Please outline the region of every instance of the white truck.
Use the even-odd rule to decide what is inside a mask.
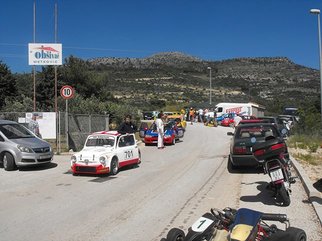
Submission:
[[[217,117],[219,117],[227,113],[234,113],[244,115],[259,117],[264,116],[264,113],[265,107],[259,105],[255,103],[218,103],[215,108],[216,113]]]

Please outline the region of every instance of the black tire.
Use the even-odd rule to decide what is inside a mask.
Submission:
[[[286,189],[284,185],[285,184],[283,184],[279,186],[278,189],[278,194],[281,199],[281,200],[283,204],[283,206],[289,206],[291,202],[290,198],[289,193]]]
[[[171,144],[174,145],[176,144],[176,139],[174,137]]]
[[[229,154],[228,163],[228,170],[231,171],[238,169],[238,167],[234,165],[231,159],[231,157]]]
[[[110,167],[110,171],[111,175],[116,175],[118,172],[118,162],[116,158],[114,157],[111,162]]]
[[[16,169],[16,166],[15,161],[13,155],[8,152],[6,152],[3,157],[3,166],[6,171],[12,171]]]
[[[286,231],[289,235],[292,238],[289,240],[296,241],[306,241],[307,239],[307,237],[305,231],[301,229],[293,227],[290,227],[286,229]]]
[[[141,154],[140,150],[138,151],[139,159],[137,165],[141,164]]]
[[[167,235],[167,236],[166,240],[169,241],[183,241],[185,237],[185,233],[180,229],[176,228],[171,228],[173,229],[170,229]]]

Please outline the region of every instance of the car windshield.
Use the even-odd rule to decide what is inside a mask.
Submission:
[[[168,122],[167,124],[165,124],[164,128],[165,130],[169,130],[172,129],[175,124],[175,122],[173,121]]]
[[[269,136],[273,136],[277,138],[278,134],[276,130],[273,126],[249,126],[247,127],[242,127],[237,130],[236,134],[236,138],[240,139],[256,137],[257,138],[265,138]]]
[[[1,125],[0,126],[0,130],[8,139],[12,139],[29,138],[34,138],[35,136],[27,129],[21,125],[19,124],[3,124]]]
[[[87,147],[100,146],[114,146],[115,138],[116,137],[110,136],[94,135],[96,136],[90,136],[87,140],[86,145]]]

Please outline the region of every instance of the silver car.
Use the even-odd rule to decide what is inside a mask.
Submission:
[[[0,120],[0,163],[2,163],[5,170],[10,171],[23,166],[37,165],[51,162],[53,158],[53,153],[50,144],[43,140],[35,136],[32,132],[22,125],[18,123],[11,121],[4,120]]]

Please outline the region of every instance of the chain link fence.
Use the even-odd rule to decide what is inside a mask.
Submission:
[[[88,135],[94,132],[106,130],[109,130],[110,119],[109,115],[87,114],[80,114],[68,113],[68,120],[67,117],[66,112],[58,112],[56,123],[56,139],[51,139],[47,140],[52,146],[55,151],[59,153],[71,150],[76,151],[81,150],[84,145],[86,139]],[[13,121],[18,122],[19,118],[26,118],[26,112],[0,112],[0,119],[9,120]],[[23,125],[28,128],[28,123],[20,123]]]

